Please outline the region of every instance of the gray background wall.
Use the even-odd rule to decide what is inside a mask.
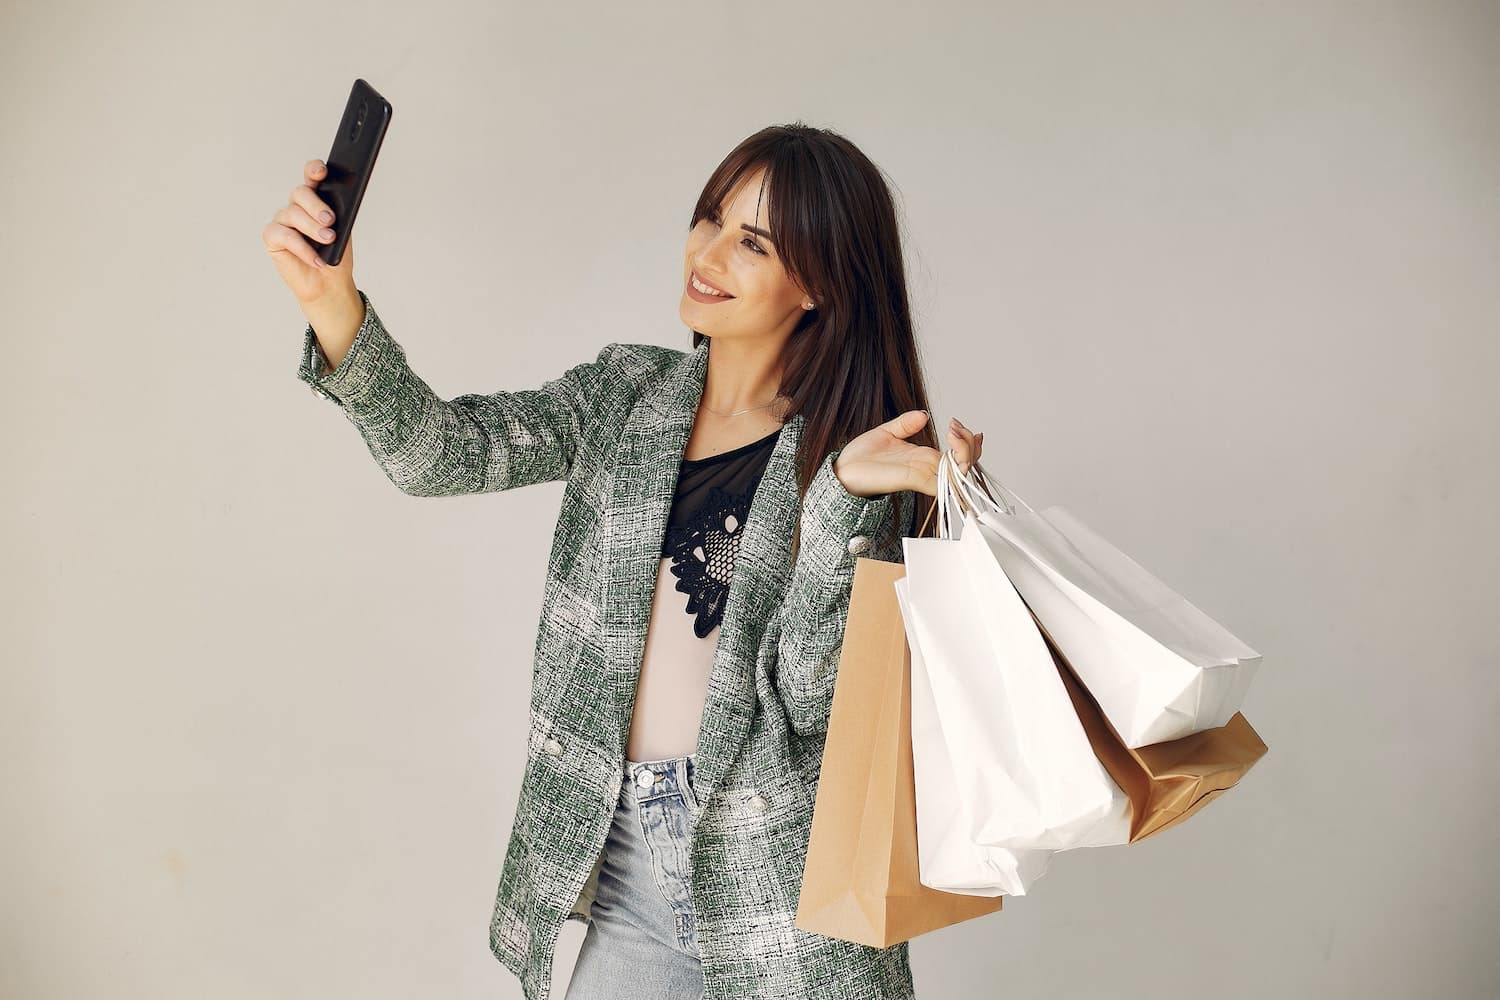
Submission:
[[[9,4],[0,17],[3,328],[4,691],[0,693],[0,996],[21,998],[520,997],[518,986],[486,950],[487,924],[520,777],[531,647],[560,482],[498,495],[418,501],[391,488],[339,412],[294,377],[303,318],[260,247],[260,231],[313,157],[325,157],[350,81],[364,75],[395,103],[395,119],[358,226],[356,273],[420,373],[442,394],[536,386],[614,339],[687,346],[676,311],[687,216],[700,184],[727,149],[762,125],[799,118],[844,132],[894,177],[908,231],[911,284],[938,420],[955,414],[986,435],[986,467],[1035,503],[1066,505],[1265,654],[1245,711],[1272,750],[1241,786],[1183,827],[1141,845],[1064,854],[1033,893],[992,916],[916,939],[911,952],[921,997],[1482,997],[1497,993],[1495,520],[1500,241],[1500,10],[1483,3],[755,4]],[[558,950],[559,997],[583,931],[570,923]]]

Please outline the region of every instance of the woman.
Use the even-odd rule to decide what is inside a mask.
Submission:
[[[736,147],[711,175],[691,213],[679,312],[693,333],[692,351],[614,342],[541,388],[441,399],[417,376],[352,275],[352,241],[338,267],[323,266],[308,240],[329,242],[333,218],[315,190],[325,168],[315,160],[262,237],[308,320],[299,375],[354,422],[379,466],[400,490],[418,496],[470,494],[565,480],[535,648],[527,763],[490,928],[490,947],[534,1000],[550,997],[554,943],[566,918],[588,923],[567,998],[895,998],[913,995],[906,943],[881,950],[802,931],[793,925],[856,557],[902,561],[902,540],[934,500],[939,457],[913,335],[894,203],[880,171],[844,137],[797,123],[760,130]],[[954,421],[946,438],[963,468],[979,457],[983,440]]]

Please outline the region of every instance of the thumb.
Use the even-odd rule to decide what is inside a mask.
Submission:
[[[921,429],[928,423],[929,413],[925,410],[917,409],[904,412],[881,425],[880,429],[886,430],[898,438],[907,438]]]

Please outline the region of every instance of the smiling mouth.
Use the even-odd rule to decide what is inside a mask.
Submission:
[[[690,271],[689,286],[699,294],[728,299],[733,296],[699,279],[695,272]]]

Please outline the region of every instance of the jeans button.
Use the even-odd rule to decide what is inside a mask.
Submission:
[[[648,768],[642,768],[637,772],[636,779],[636,783],[639,787],[644,789],[652,786],[656,779],[655,774]]]

